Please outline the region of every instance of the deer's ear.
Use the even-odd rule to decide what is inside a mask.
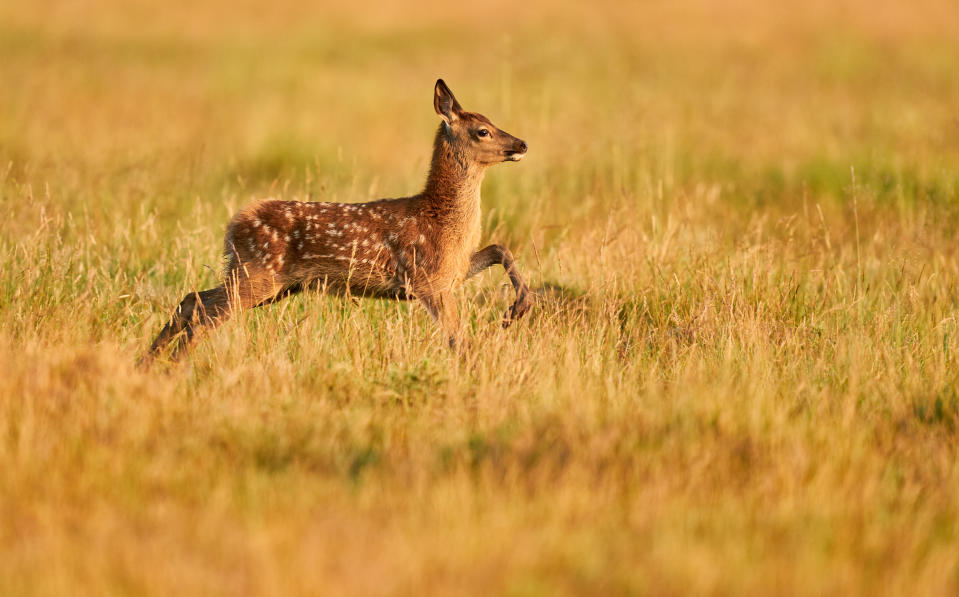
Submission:
[[[439,115],[449,124],[457,120],[462,112],[462,109],[452,92],[442,79],[438,79],[435,86],[434,93],[434,108],[437,114]]]

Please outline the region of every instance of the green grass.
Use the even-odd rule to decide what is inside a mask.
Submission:
[[[0,7],[0,366],[0,594],[619,594],[652,595],[831,594],[952,595],[959,589],[959,365],[959,161],[957,9],[939,0],[901,7],[852,1],[797,10],[747,0],[719,8],[696,0],[665,6],[491,4],[486,11],[453,5],[345,7],[208,3],[163,6],[102,1],[82,11],[62,3],[23,3]],[[442,75],[463,103],[531,144],[527,160],[491,169],[484,186],[484,240],[509,245],[539,298],[528,318],[504,331],[498,323],[510,300],[501,271],[492,271],[462,287],[459,310],[474,349],[464,356],[448,352],[428,315],[417,305],[306,295],[242,315],[204,339],[186,363],[171,370],[137,371],[134,364],[185,292],[217,284],[223,228],[236,208],[265,195],[344,201],[413,194],[423,185],[435,125],[430,88]]]

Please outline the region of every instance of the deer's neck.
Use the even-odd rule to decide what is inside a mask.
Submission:
[[[444,127],[440,126],[435,139],[431,165],[423,196],[438,215],[454,218],[465,218],[478,217],[480,204],[480,190],[486,168],[471,162],[455,150],[445,132]]]

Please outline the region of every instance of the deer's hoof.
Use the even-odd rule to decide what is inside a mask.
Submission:
[[[531,307],[531,301],[525,297],[513,303],[509,310],[505,315],[502,325],[504,329],[508,328],[512,323],[514,321],[524,316],[528,312]]]
[[[153,364],[155,357],[152,352],[143,355],[136,361],[135,368],[141,372],[145,372],[149,370]]]
[[[470,352],[473,347],[471,340],[467,338],[459,337],[461,338],[451,337],[448,340],[448,346],[454,353],[465,354]]]

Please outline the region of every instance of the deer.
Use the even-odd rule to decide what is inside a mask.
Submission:
[[[486,116],[463,109],[443,79],[436,80],[433,105],[441,121],[434,138],[431,161],[424,190],[413,196],[356,203],[343,203],[268,199],[256,201],[237,212],[229,222],[225,232],[222,284],[210,289],[187,293],[139,363],[147,369],[160,354],[166,354],[175,363],[189,351],[202,333],[219,326],[241,311],[267,305],[307,289],[359,297],[419,301],[434,319],[450,347],[456,350],[463,341],[453,292],[463,281],[495,265],[502,265],[516,297],[501,321],[504,329],[531,310],[530,291],[509,249],[496,243],[476,251],[481,237],[481,187],[487,168],[501,162],[518,162],[527,154],[527,143],[495,126]]]

